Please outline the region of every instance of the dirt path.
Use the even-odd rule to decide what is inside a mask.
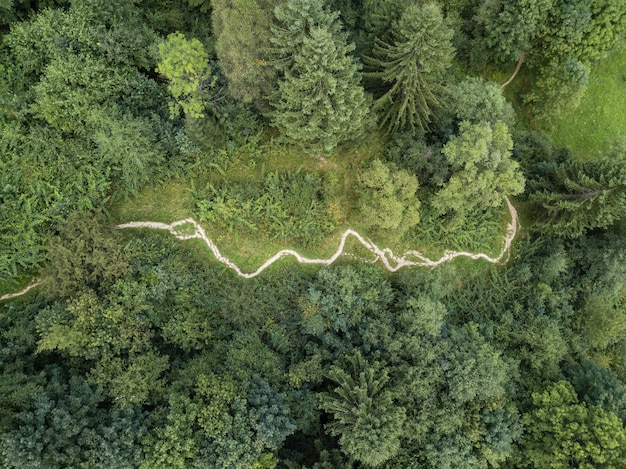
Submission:
[[[253,278],[275,262],[286,256],[294,256],[299,263],[329,265],[342,255],[347,239],[352,236],[374,255],[373,263],[380,260],[387,270],[394,272],[404,267],[413,266],[434,267],[457,257],[468,257],[472,259],[483,259],[491,263],[499,263],[506,254],[508,258],[512,241],[516,235],[519,225],[517,211],[507,197],[505,198],[511,217],[511,221],[507,226],[507,231],[504,237],[504,244],[498,256],[493,258],[484,253],[473,253],[461,251],[446,251],[442,257],[436,260],[432,260],[426,257],[421,253],[413,250],[407,251],[400,256],[395,255],[389,248],[382,249],[355,231],[350,229],[345,231],[342,236],[337,250],[332,256],[326,259],[312,259],[301,256],[298,252],[289,249],[281,250],[261,265],[256,271],[249,273],[244,273],[237,265],[221,254],[217,247],[207,236],[204,230],[194,219],[190,218],[175,222],[170,225],[156,222],[132,222],[118,225],[116,229],[141,228],[146,228],[166,230],[180,240],[195,239],[203,239],[218,261],[224,264],[236,272],[241,278]],[[189,235],[181,234],[176,228],[190,224],[195,228],[194,233]]]
[[[505,199],[511,217],[511,221],[508,225],[502,249],[497,257],[491,257],[484,253],[473,253],[462,251],[446,251],[442,257],[436,260],[431,260],[418,251],[410,250],[398,257],[388,248],[382,249],[355,231],[350,229],[345,231],[342,236],[337,250],[332,256],[326,259],[312,259],[301,256],[298,252],[289,249],[281,250],[265,262],[255,271],[251,273],[245,273],[235,264],[221,254],[217,247],[207,236],[204,230],[194,219],[190,218],[175,222],[170,225],[156,222],[133,222],[117,225],[116,229],[139,228],[145,228],[167,230],[177,238],[181,240],[194,239],[203,239],[218,261],[224,264],[236,272],[239,277],[246,278],[255,277],[275,262],[286,256],[294,256],[299,263],[329,265],[342,255],[354,257],[354,255],[344,252],[346,241],[350,236],[354,237],[367,249],[374,255],[372,260],[361,260],[367,262],[376,262],[380,260],[387,270],[394,272],[401,268],[410,266],[435,267],[457,257],[468,257],[472,259],[483,259],[491,263],[500,263],[506,254],[508,260],[511,244],[517,233],[519,226],[517,211],[508,198]],[[14,298],[25,294],[42,283],[42,280],[36,280],[21,291],[1,296],[0,301]],[[190,223],[195,229],[194,233],[190,235],[181,234],[177,228]]]
[[[5,300],[11,299],[25,294],[32,289],[40,285],[44,281],[40,280],[36,280],[36,281],[32,283],[28,286],[22,290],[18,292],[9,294],[6,294],[0,297],[0,301]]]

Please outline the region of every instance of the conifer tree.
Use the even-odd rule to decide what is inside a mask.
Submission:
[[[279,89],[272,101],[274,109],[271,114],[272,124],[282,132],[287,142],[295,144],[306,150],[324,154],[328,154],[340,143],[358,138],[362,134],[364,121],[368,111],[364,91],[359,82],[357,62],[349,55],[354,49],[354,45],[345,43],[345,36],[332,32],[335,28],[331,21],[331,26],[318,25],[303,27],[301,33],[291,35],[292,41],[290,47],[285,42],[283,59],[279,66],[284,72],[284,77],[279,83]],[[294,49],[290,57],[286,52],[289,47]],[[299,22],[290,29],[296,30]]]
[[[568,237],[577,237],[594,228],[606,228],[618,220],[623,219],[626,213],[626,156],[616,154],[615,157],[583,161],[571,160],[553,167],[547,176],[534,183],[536,190],[529,198],[536,207],[540,217],[535,223],[537,229],[557,236]]]
[[[339,385],[332,393],[322,395],[321,406],[324,410],[333,414],[334,420],[326,426],[331,434],[340,437],[339,442],[345,454],[372,467],[377,467],[395,455],[401,446],[399,440],[405,418],[405,409],[394,405],[391,391],[384,389],[389,380],[388,374],[381,363],[377,361],[370,365],[358,352],[346,358],[343,369],[336,366],[332,367],[328,377]]]
[[[454,52],[451,42],[453,31],[446,23],[437,4],[430,3],[422,6],[415,4],[408,7],[394,26],[394,40],[393,44],[378,40],[373,51],[374,58],[367,58],[367,63],[377,71],[366,74],[366,76],[383,82],[385,90],[375,103],[374,110],[382,110],[381,126],[388,126],[391,131],[408,125],[412,128],[427,128],[434,107],[439,104],[443,88],[441,81],[443,74],[450,65],[453,58]]]

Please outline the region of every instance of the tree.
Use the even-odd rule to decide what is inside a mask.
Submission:
[[[552,164],[544,177],[532,182],[531,187],[536,190],[528,197],[540,216],[534,223],[536,229],[561,237],[575,238],[594,228],[606,228],[623,218],[626,205],[626,157],[618,152],[614,157],[584,160],[571,159],[561,164]]]
[[[569,366],[564,369],[564,374],[575,389],[580,401],[590,405],[600,406],[607,411],[615,414],[626,424],[626,390],[618,378],[610,371],[591,360],[585,359],[579,363]]]
[[[585,340],[585,344],[589,349],[592,354],[595,351],[603,351],[626,335],[626,312],[625,305],[615,301],[609,297],[591,296],[586,300],[580,312],[581,334]]]
[[[476,12],[474,20],[483,29],[484,33],[482,44],[495,55],[496,60],[503,62],[517,60],[521,53],[529,51],[535,39],[541,31],[548,15],[552,8],[555,0],[496,0],[487,2],[483,2]]]
[[[73,467],[116,467],[128,469],[138,466],[142,459],[143,453],[140,442],[147,433],[145,418],[141,411],[131,408],[121,411],[100,406],[104,401],[101,389],[93,389],[81,378],[70,378],[67,384],[58,376],[53,376],[44,391],[34,397],[32,410],[21,412],[18,417],[20,425],[0,437],[0,443],[3,449],[2,453],[8,468]]]
[[[485,122],[474,124],[465,121],[460,124],[459,135],[451,137],[442,150],[451,168],[452,175],[443,188],[436,193],[432,202],[432,206],[436,213],[440,215],[452,212],[459,222],[472,210],[498,206],[502,204],[504,196],[522,193],[524,186],[524,180],[517,163],[511,159],[511,151],[513,143],[506,125],[498,122],[493,126]]]
[[[59,229],[59,235],[51,238],[47,246],[47,263],[46,272],[49,279],[45,288],[50,296],[64,298],[76,296],[80,291],[91,288],[103,291],[108,290],[115,282],[119,278],[130,271],[130,257],[124,253],[124,243],[109,226],[109,221],[100,213],[92,215],[74,212],[68,216],[66,223]]]
[[[360,175],[358,192],[360,193],[359,203],[363,224],[372,227],[402,233],[419,223],[420,219],[419,213],[420,203],[415,195],[418,185],[416,177],[405,170],[400,170],[390,165],[386,165],[379,160],[374,160],[369,168]]]
[[[363,132],[364,122],[368,112],[364,91],[359,82],[358,68],[354,60],[349,54],[354,49],[354,45],[345,45],[338,41],[328,29],[314,26],[302,41],[301,49],[294,52],[294,64],[279,83],[279,89],[271,103],[274,108],[271,114],[272,124],[282,132],[286,141],[296,145],[307,151],[324,154],[328,154],[341,143],[359,138]]]
[[[169,80],[168,89],[177,102],[170,105],[170,109],[172,117],[178,114],[180,107],[186,116],[192,118],[202,118],[207,105],[213,94],[210,90],[216,87],[217,76],[212,73],[209,65],[208,54],[200,41],[196,39],[187,40],[181,32],[169,34],[167,40],[159,44],[159,54],[161,60],[155,69]]]
[[[550,385],[545,391],[532,394],[534,408],[521,418],[527,430],[520,449],[522,453],[518,462],[520,467],[565,469],[570,467],[599,468],[622,468],[626,459],[626,430],[616,415],[597,406],[580,403],[572,386],[564,380]]]
[[[213,31],[217,38],[216,51],[219,63],[228,81],[228,88],[233,97],[247,103],[266,98],[275,87],[275,72],[269,62],[269,50],[271,35],[271,29],[272,9],[279,3],[275,0],[211,0],[212,7]]]
[[[333,366],[327,377],[338,385],[332,392],[321,396],[321,409],[332,414],[335,419],[325,426],[331,435],[339,436],[339,443],[344,453],[368,466],[378,467],[397,453],[400,447],[400,438],[405,417],[405,409],[394,405],[392,392],[384,387],[390,380],[383,364],[377,361],[370,364],[357,352],[347,357],[343,366]]]
[[[544,118],[557,117],[565,112],[577,109],[586,91],[589,80],[590,67],[579,61],[569,59],[562,62],[554,62],[540,68],[534,85],[530,92],[523,95],[524,102],[535,105],[535,112],[538,117]]]
[[[284,76],[286,71],[291,71],[296,64],[295,57],[301,52],[304,39],[309,36],[312,29],[319,28],[326,30],[333,35],[338,45],[347,43],[347,33],[343,31],[339,18],[339,13],[335,11],[330,11],[324,6],[324,2],[319,0],[290,0],[285,3],[278,5],[275,9],[274,14],[277,21],[272,27],[271,50],[273,67]]]
[[[377,40],[373,52],[373,58],[366,58],[366,63],[377,71],[368,73],[366,77],[382,81],[384,92],[375,100],[374,109],[382,111],[381,126],[387,126],[390,132],[408,125],[412,127],[427,128],[434,108],[439,104],[444,87],[440,84],[444,73],[450,66],[455,53],[451,43],[453,31],[445,22],[438,4],[428,3],[424,5],[414,4],[407,7],[393,29],[393,44]]]
[[[481,122],[489,122],[492,126],[499,122],[503,123],[510,127],[514,122],[514,112],[510,103],[505,99],[501,86],[478,77],[468,77],[459,83],[451,87],[450,93],[451,95],[449,108],[457,122],[468,121],[473,124],[477,124]]]

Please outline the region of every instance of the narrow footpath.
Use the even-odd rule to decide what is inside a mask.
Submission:
[[[404,267],[435,267],[453,259],[457,257],[466,257],[477,260],[482,259],[494,264],[502,262],[504,256],[506,262],[510,253],[511,244],[517,233],[519,226],[517,211],[508,198],[504,197],[512,220],[508,223],[503,246],[497,257],[491,257],[485,253],[474,253],[462,251],[445,251],[443,256],[436,260],[430,259],[418,251],[412,250],[407,251],[400,256],[394,254],[390,248],[381,248],[352,229],[346,230],[341,237],[337,251],[330,257],[326,259],[313,259],[304,257],[294,250],[286,249],[278,252],[266,261],[256,271],[249,273],[242,272],[240,268],[226,257],[220,253],[217,247],[207,236],[203,228],[192,218],[183,219],[171,224],[138,221],[117,225],[117,229],[143,228],[167,230],[179,240],[202,239],[210,249],[217,260],[233,270],[239,276],[243,278],[252,278],[258,275],[271,265],[284,257],[293,256],[298,262],[307,264],[330,265],[342,255],[351,256],[344,252],[346,241],[351,236],[357,239],[363,246],[373,254],[373,259],[366,262],[375,262],[380,261],[387,270],[394,272]],[[14,298],[25,294],[42,283],[42,280],[36,280],[21,291],[1,296],[0,301]],[[181,234],[177,228],[190,223],[195,229],[194,233],[189,235]]]

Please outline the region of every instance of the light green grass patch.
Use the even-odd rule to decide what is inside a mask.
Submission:
[[[553,121],[551,130],[549,134],[556,144],[569,147],[580,157],[589,157],[595,154],[605,152],[616,139],[626,135],[626,47],[592,69],[586,94],[580,106],[575,110]]]
[[[201,187],[208,181],[214,183],[225,176],[228,181],[237,182],[250,181],[259,183],[268,172],[283,172],[299,170],[332,174],[334,189],[328,204],[336,223],[335,231],[314,244],[307,247],[289,240],[274,240],[263,233],[240,232],[202,222],[203,229],[223,255],[239,266],[245,272],[252,272],[281,249],[293,249],[307,258],[327,259],[336,252],[345,229],[352,228],[381,248],[389,248],[398,256],[409,250],[418,250],[431,259],[438,259],[447,249],[474,250],[479,247],[493,257],[499,253],[509,220],[508,212],[503,208],[502,217],[496,227],[491,229],[487,237],[478,235],[469,243],[461,241],[455,244],[443,239],[419,236],[419,230],[408,233],[402,238],[392,232],[371,232],[359,223],[359,214],[355,207],[355,187],[362,163],[379,155],[381,150],[381,138],[374,138],[357,149],[327,158],[306,156],[296,152],[279,151],[267,147],[238,155],[221,171],[207,170],[198,172],[156,188],[146,188],[138,195],[115,205],[112,210],[115,223],[124,223],[132,221],[156,221],[170,224],[181,219],[195,216],[194,199],[191,186]],[[346,244],[345,255],[339,258],[344,262],[361,261],[373,261],[374,255],[351,237]],[[216,259],[202,240],[179,241],[185,244],[195,258],[210,262]],[[193,234],[189,230],[190,225],[182,225],[178,231],[182,234]]]

